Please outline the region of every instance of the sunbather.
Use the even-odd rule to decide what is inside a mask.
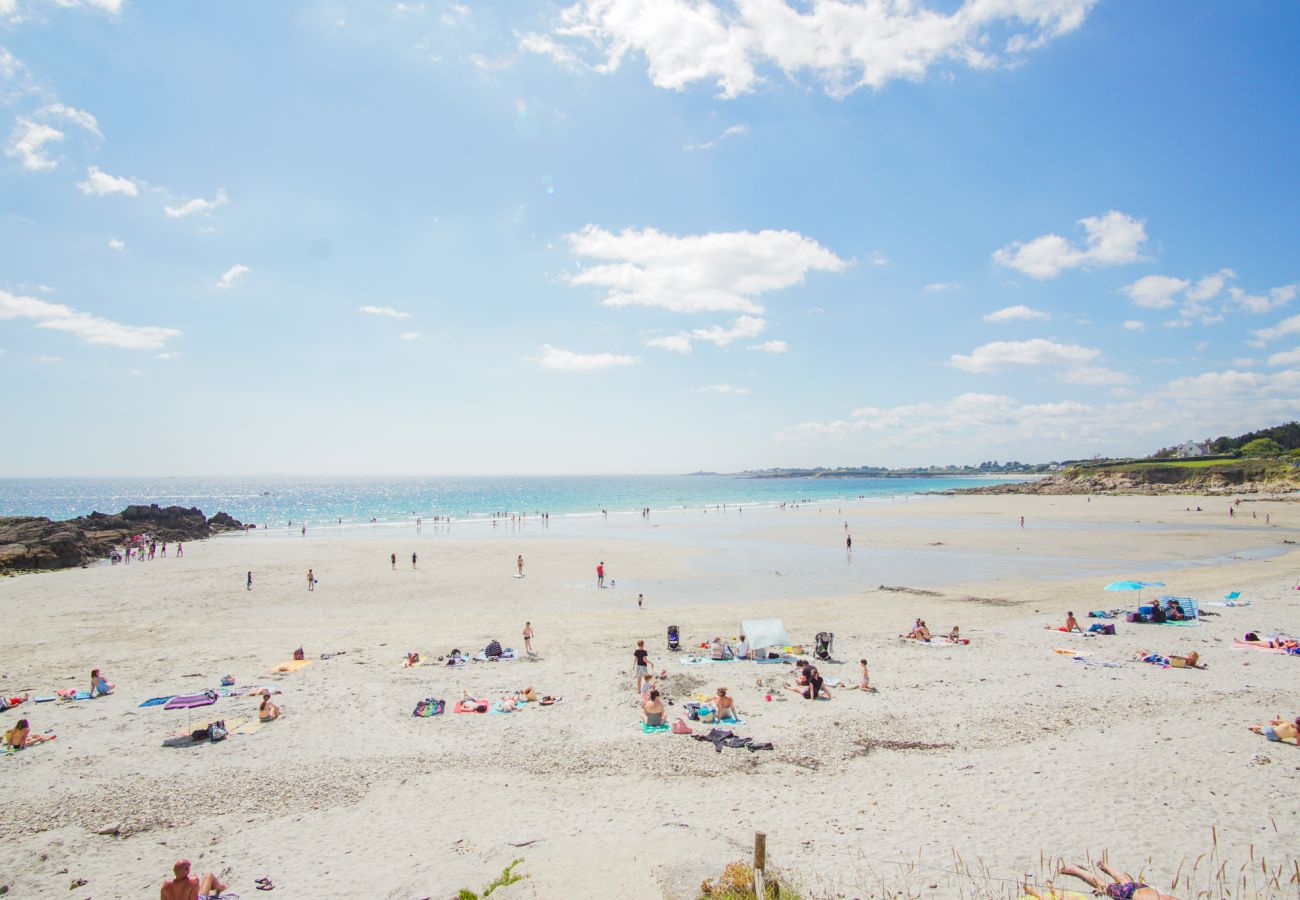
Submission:
[[[959,626],[954,625],[949,633],[945,637],[948,642],[958,644],[969,643],[969,640],[961,637]]]
[[[29,699],[29,693],[25,692],[20,696],[14,696],[8,697],[0,696],[0,710],[6,710],[17,706]]]
[[[1165,608],[1166,619],[1170,621],[1182,621],[1187,618],[1182,611],[1181,607],[1175,599],[1171,598],[1167,602]]]
[[[420,661],[420,656],[418,652],[411,652],[406,655],[403,663],[403,667],[415,667]]]
[[[56,739],[56,734],[31,734],[30,725],[28,719],[19,719],[14,727],[5,733],[5,745],[16,750],[21,750],[28,746]]]
[[[1068,610],[1064,626],[1054,628],[1061,632],[1069,633],[1074,632],[1081,632],[1082,630],[1073,612]],[[1044,627],[1051,631],[1054,627],[1049,625]]]
[[[1248,730],[1265,737],[1272,742],[1277,742],[1289,740],[1295,742],[1300,746],[1300,716],[1292,721],[1285,721],[1280,716],[1276,716],[1267,724],[1260,724],[1249,726]]]
[[[918,618],[911,632],[905,635],[899,635],[902,637],[929,642],[932,636],[924,620]]]
[[[656,727],[664,724],[665,709],[660,698],[659,690],[652,690],[647,700],[642,703],[643,720],[645,724]]]
[[[719,720],[737,718],[737,710],[735,706],[734,699],[728,695],[728,691],[726,687],[718,687],[716,696],[711,698]]]
[[[161,889],[160,900],[197,900],[201,898],[216,897],[228,887],[212,873],[206,873],[199,877],[192,876],[190,872],[191,864],[186,858],[176,862],[173,868],[174,877],[165,879]]]
[[[1271,649],[1280,649],[1292,651],[1298,646],[1297,642],[1283,635],[1275,633],[1262,637],[1256,632],[1247,632],[1244,637],[1243,643],[1253,646]]]
[[[109,695],[114,689],[116,684],[108,683],[101,673],[100,669],[93,669],[91,673],[91,684],[90,693],[92,697],[99,695]]]
[[[266,722],[272,721],[280,717],[281,711],[280,707],[271,701],[269,691],[264,691],[259,708],[259,721]]]
[[[1087,883],[1097,892],[1113,900],[1178,900],[1174,897],[1163,893],[1147,884],[1135,881],[1129,874],[1112,868],[1104,859],[1096,865],[1113,881],[1108,883],[1092,872],[1076,866],[1064,864],[1060,867],[1059,872],[1079,879]]]

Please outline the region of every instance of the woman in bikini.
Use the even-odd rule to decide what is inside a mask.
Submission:
[[[642,704],[643,720],[645,724],[654,727],[662,726],[664,723],[665,709],[660,699],[660,694],[658,690],[651,690],[647,700]]]
[[[28,746],[56,739],[56,734],[31,734],[29,722],[27,719],[19,719],[14,727],[5,733],[5,745],[16,750],[21,750]]]
[[[871,685],[869,679],[868,663],[866,659],[860,659],[861,671],[861,677],[860,690],[867,692],[876,692],[876,688]]]
[[[734,720],[738,718],[737,712],[733,698],[728,695],[728,691],[726,687],[718,687],[716,696],[711,698],[715,708],[718,720],[730,719]]]
[[[259,721],[264,722],[272,721],[281,716],[281,708],[270,700],[271,696],[269,691],[264,691],[259,709]]]
[[[1058,872],[1080,879],[1090,885],[1095,891],[1112,900],[1178,900],[1171,895],[1166,894],[1144,883],[1135,881],[1128,873],[1114,869],[1104,860],[1096,865],[1113,880],[1108,883],[1090,871],[1073,865],[1063,864]]]

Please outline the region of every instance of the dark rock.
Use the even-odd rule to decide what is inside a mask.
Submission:
[[[243,529],[243,525],[225,513],[217,513],[210,522],[198,508],[151,505],[131,505],[118,514],[95,513],[64,521],[55,521],[42,517],[0,517],[0,573],[20,571],[53,570],[78,566],[108,557],[114,548],[123,545],[131,536],[149,533],[157,540],[171,542],[203,539],[219,532]]]

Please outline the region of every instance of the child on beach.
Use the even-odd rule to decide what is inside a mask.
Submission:
[[[637,648],[634,652],[634,672],[635,682],[634,689],[637,693],[641,692],[643,682],[649,680],[649,666],[648,653],[645,649],[644,644],[644,640],[637,640]]]
[[[860,659],[861,675],[860,690],[867,692],[876,692],[876,688],[870,685],[867,659]]]
[[[93,669],[91,673],[91,686],[90,693],[92,697],[111,694],[116,684],[109,683],[102,675],[99,669]]]

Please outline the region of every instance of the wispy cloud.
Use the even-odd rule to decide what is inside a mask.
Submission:
[[[1010,367],[1033,366],[1078,366],[1092,361],[1101,355],[1101,350],[1070,344],[1063,344],[1039,338],[1023,341],[1002,341],[987,343],[975,349],[968,355],[955,354],[950,357],[950,364],[955,367],[973,373],[993,372]]]
[[[420,339],[422,333],[413,331],[411,332],[404,332],[400,334],[400,339],[408,341]]]
[[[710,385],[692,389],[696,392],[703,393],[716,393],[730,395],[743,395],[749,393],[748,389],[740,386],[734,386],[728,383],[720,383],[722,384]]]
[[[77,126],[97,137],[103,138],[97,119],[87,111],[78,109],[56,101],[44,107],[38,112],[43,116],[59,118]]]
[[[116,238],[112,238],[108,240],[107,245],[110,249],[120,253],[125,251],[126,245],[124,241]]]
[[[23,117],[19,117],[5,147],[6,156],[17,159],[24,168],[30,171],[49,171],[57,167],[58,161],[46,155],[46,144],[61,142],[65,136],[63,132],[51,126]]]
[[[0,320],[26,319],[34,322],[37,327],[71,333],[88,343],[140,350],[159,350],[169,340],[182,334],[178,329],[155,326],[129,326],[102,317],[79,311],[65,305],[53,303],[27,296],[18,296],[0,289]]]
[[[411,318],[411,314],[397,310],[389,306],[383,306],[365,305],[358,308],[359,312],[367,314],[387,317],[395,319],[406,319]]]
[[[1051,319],[1049,315],[1045,312],[1033,309],[1024,305],[1014,305],[983,315],[983,321],[991,323],[1004,323],[1014,321],[1039,321]]]
[[[647,345],[680,353],[691,353],[693,342],[700,341],[712,343],[720,347],[724,347],[737,340],[756,337],[766,329],[767,321],[759,317],[747,316],[740,316],[725,326],[717,325],[684,331],[669,336],[653,338],[646,341]]]
[[[541,355],[536,361],[543,368],[562,371],[587,372],[608,368],[634,365],[640,361],[638,357],[627,355],[619,355],[606,352],[585,354],[557,348],[548,344],[543,346]]]
[[[683,145],[683,150],[690,151],[708,150],[717,147],[721,142],[730,137],[741,136],[747,134],[749,130],[749,126],[742,124],[730,126],[726,129],[717,137],[709,141],[701,143],[693,144],[688,143]]]
[[[762,343],[748,346],[747,349],[779,354],[788,352],[788,344],[783,340],[770,340]]]
[[[111,175],[92,165],[87,170],[87,179],[75,185],[87,196],[104,196],[115,193],[133,197],[137,196],[139,192],[138,184],[130,178]]]
[[[1055,234],[1042,235],[1024,243],[1014,242],[994,252],[992,260],[999,265],[1014,269],[1039,280],[1053,279],[1064,270],[1088,265],[1111,266],[1133,263],[1141,259],[1140,249],[1147,239],[1144,222],[1121,212],[1112,210],[1101,216],[1088,217],[1078,221],[1085,231],[1084,245],[1073,244],[1065,238]]]
[[[933,293],[945,292],[955,290],[960,288],[960,284],[952,282],[934,282],[926,284],[923,288],[924,292]]]
[[[232,266],[221,276],[216,285],[219,288],[229,288],[235,284],[243,275],[252,271],[251,267],[241,264],[236,264]]]
[[[168,218],[183,218],[198,214],[208,214],[212,211],[228,203],[228,198],[224,189],[218,189],[213,199],[195,198],[176,206],[164,205],[164,212]]]

